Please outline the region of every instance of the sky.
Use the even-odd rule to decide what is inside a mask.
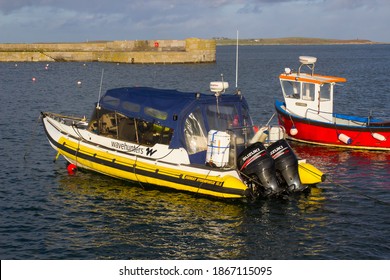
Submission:
[[[195,37],[206,39],[218,37],[236,38],[237,29],[241,39],[260,38],[302,37],[335,39],[362,39],[390,43],[390,0],[191,0],[0,0],[0,43],[68,42],[82,42],[100,40],[145,40],[182,39]]]

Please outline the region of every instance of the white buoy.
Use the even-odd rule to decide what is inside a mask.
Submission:
[[[372,136],[376,139],[380,141],[385,141],[387,140],[385,136],[381,134],[377,133],[372,133]]]
[[[290,135],[294,136],[298,134],[298,129],[293,125],[290,130]]]
[[[352,139],[346,135],[341,133],[339,134],[338,135],[338,139],[342,142],[349,145],[350,144],[352,143]]]
[[[81,85],[83,83],[81,81],[77,81],[77,85]]]
[[[35,82],[36,80],[36,78],[34,77],[32,77],[32,81]]]

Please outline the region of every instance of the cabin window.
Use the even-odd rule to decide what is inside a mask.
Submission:
[[[206,131],[202,114],[201,109],[198,107],[190,114],[185,121],[184,129],[185,139],[187,150],[190,155],[203,151],[207,151],[207,142]]]
[[[152,146],[158,143],[169,145],[173,134],[173,129],[160,125],[160,124],[129,117],[119,113],[102,109],[100,110],[96,109],[89,124],[88,130],[102,136],[138,144]]]
[[[251,120],[248,110],[246,109],[248,108],[243,107],[241,108],[243,119],[243,126],[252,126],[253,124],[252,118]]]
[[[103,102],[112,106],[115,107],[119,106],[120,102],[121,101],[117,98],[116,98],[108,95],[103,97]]]
[[[151,107],[145,107],[144,110],[145,114],[150,116],[154,118],[156,118],[162,120],[166,120],[168,115],[168,113]]]
[[[247,109],[247,108],[242,107],[241,109],[243,120],[243,122],[242,127],[244,128],[239,131],[236,130],[235,132],[237,136],[237,137],[241,137],[244,139],[248,139],[254,136],[254,130],[252,129],[248,129],[253,127],[253,122],[251,118],[250,117],[249,112]]]
[[[132,102],[126,101],[125,101],[121,103],[122,108],[123,108],[128,111],[133,112],[140,112],[140,107],[142,107],[138,104]]]
[[[207,121],[209,125],[210,130],[214,130],[224,131],[231,128],[243,126],[241,125],[239,116],[238,112],[235,106],[219,105],[209,105],[206,109]]]
[[[288,98],[292,98],[299,99],[300,97],[300,84],[299,82],[289,81],[282,81],[282,85],[284,96]]]
[[[315,84],[305,83],[303,83],[302,86],[302,100],[313,101],[314,101],[315,95]]]
[[[332,88],[330,84],[325,84],[320,87],[320,101],[330,101],[331,99],[331,90]]]
[[[163,144],[169,145],[174,130],[170,128],[163,126],[158,123],[154,123],[135,119],[136,125],[136,138],[137,136],[136,142],[143,145],[152,146],[158,143]]]
[[[108,110],[95,108],[93,114],[89,123],[88,130],[97,134],[108,133],[110,129],[116,125],[115,112],[110,111]]]

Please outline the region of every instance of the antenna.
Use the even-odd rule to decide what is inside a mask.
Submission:
[[[237,34],[236,38],[237,36],[236,43],[236,83],[235,85],[237,90],[238,86],[238,42],[239,32],[237,28]]]
[[[99,109],[100,109],[100,102],[99,104],[102,89],[102,85],[104,73],[104,68],[102,68],[101,78],[100,85],[99,94],[96,108]]]

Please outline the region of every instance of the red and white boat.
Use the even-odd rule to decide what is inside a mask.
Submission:
[[[285,128],[289,139],[306,143],[339,147],[348,148],[390,151],[390,121],[370,116],[366,117],[339,114],[333,113],[334,91],[335,84],[346,82],[346,78],[315,74],[314,69],[317,58],[308,56],[299,56],[300,66],[297,72],[293,72],[290,68],[285,68],[285,72],[279,76],[284,99],[284,102],[276,101],[275,106],[278,117],[279,124]],[[307,66],[311,70],[307,73],[300,72],[303,66]]]

